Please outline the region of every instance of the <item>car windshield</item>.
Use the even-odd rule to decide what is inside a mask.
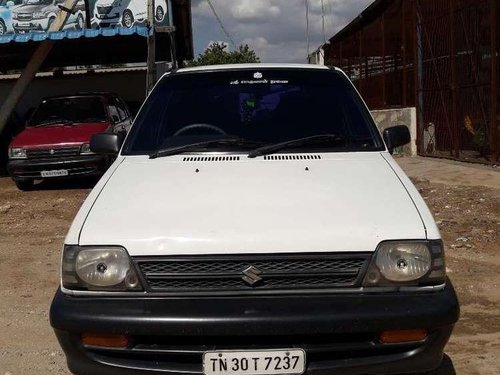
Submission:
[[[59,98],[47,99],[43,101],[33,114],[29,122],[29,126],[40,126],[61,123],[79,123],[102,122],[106,121],[106,114],[104,104],[101,97],[69,97],[67,98]]]
[[[382,151],[383,143],[370,115],[353,87],[341,73],[333,70],[291,69],[271,69],[267,68],[178,73],[164,78],[155,88],[140,111],[125,145],[123,155],[141,155],[192,145],[193,149],[181,148],[183,152],[194,151],[247,151],[259,147],[305,138],[309,139],[305,142],[296,142],[281,148],[286,148],[286,152],[301,150],[330,152],[361,151]],[[229,137],[238,137],[239,142],[204,142],[212,140],[225,139]],[[326,134],[326,137],[313,137]]]
[[[27,4],[39,4],[48,5],[52,3],[52,0],[27,0],[26,3]]]

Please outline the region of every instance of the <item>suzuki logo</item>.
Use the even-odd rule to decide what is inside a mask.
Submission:
[[[253,286],[257,283],[263,279],[259,276],[263,273],[259,269],[253,266],[250,266],[242,272],[244,276],[242,278],[248,285]]]

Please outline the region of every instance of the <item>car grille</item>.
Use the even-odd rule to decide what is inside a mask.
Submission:
[[[359,254],[341,255],[313,255],[308,257],[293,255],[214,257],[162,258],[134,258],[149,292],[197,293],[210,292],[224,292],[281,290],[324,289],[359,286],[369,260],[370,254]]]
[[[32,14],[30,13],[18,13],[17,18],[20,21],[28,21],[32,20]]]
[[[112,11],[113,7],[111,6],[97,6],[97,12],[100,14],[106,15]]]
[[[53,148],[33,149],[29,149],[26,151],[28,159],[42,159],[58,157],[78,156],[80,152],[80,147],[65,147],[63,148]]]

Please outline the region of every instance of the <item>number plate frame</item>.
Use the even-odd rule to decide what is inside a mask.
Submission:
[[[232,350],[208,351],[203,354],[203,371],[205,375],[285,375],[302,375],[306,370],[306,352],[302,349],[295,348],[291,349],[250,350]],[[275,357],[281,358],[280,362],[285,366],[284,358],[288,356],[291,357],[298,356],[298,361],[293,370],[287,369],[276,369]],[[213,363],[212,359],[227,360],[227,370],[223,371],[214,371],[214,366],[219,364],[219,362]],[[243,359],[247,359],[248,365],[246,370],[240,368]],[[231,366],[234,365],[233,359],[238,359],[238,370],[233,370]],[[266,366],[269,357],[272,357],[271,365]],[[219,366],[218,370],[222,370]],[[257,357],[257,363],[255,360]]]

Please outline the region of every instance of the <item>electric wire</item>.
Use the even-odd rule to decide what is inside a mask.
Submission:
[[[309,28],[309,5],[308,0],[305,0],[305,4],[306,22],[306,34],[307,52],[307,61],[309,61],[310,53],[310,47]]]
[[[234,40],[231,36],[227,29],[226,29],[213,4],[211,0],[207,0],[207,2],[219,25],[221,29],[228,39],[232,45],[234,49],[237,49],[237,46]]]

